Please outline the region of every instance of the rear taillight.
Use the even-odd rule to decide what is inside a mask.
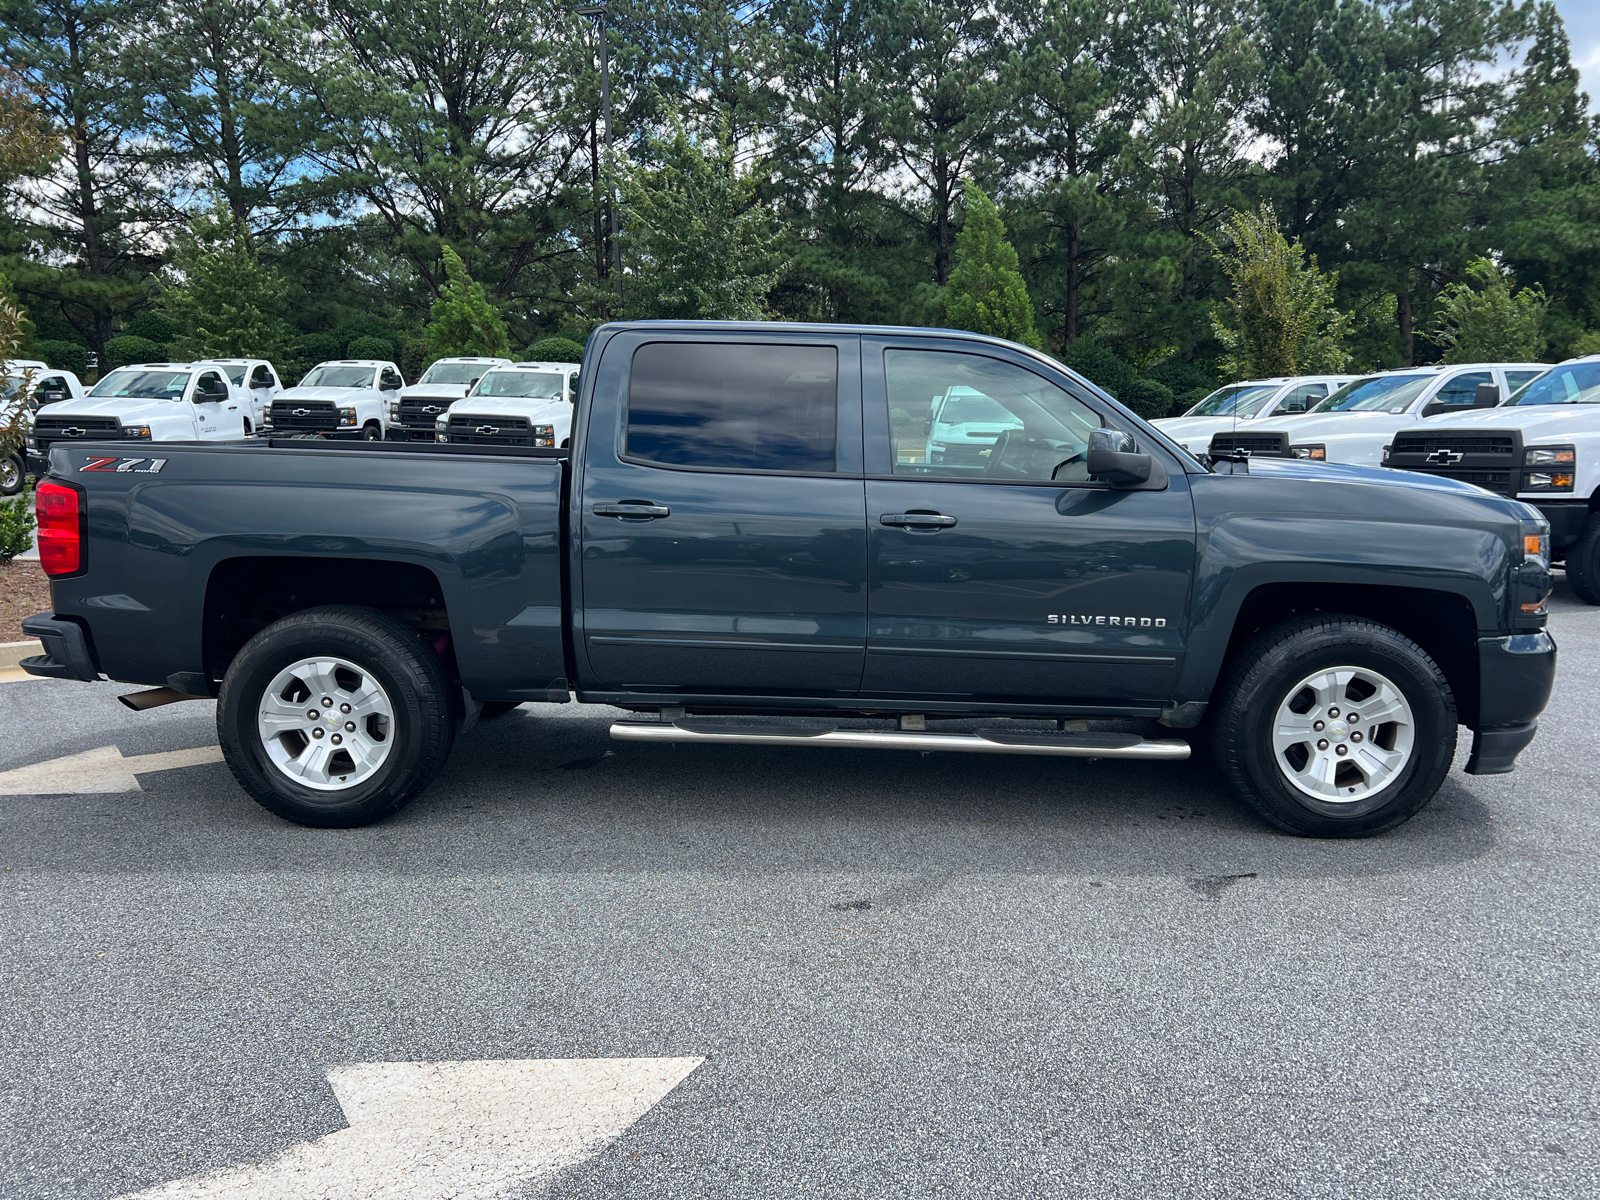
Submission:
[[[37,539],[41,565],[46,574],[53,577],[75,574],[83,570],[84,499],[80,490],[72,486],[46,479],[37,484],[35,503],[38,529]]]

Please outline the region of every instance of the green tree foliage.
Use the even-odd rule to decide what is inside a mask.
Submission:
[[[1508,275],[1488,259],[1479,258],[1467,266],[1468,280],[1445,286],[1438,299],[1439,320],[1433,339],[1444,348],[1445,362],[1537,362],[1544,348],[1541,329],[1549,302],[1540,284],[1517,289]]]
[[[1119,398],[1133,387],[1136,376],[1135,369],[1112,349],[1093,338],[1081,338],[1066,346],[1059,354],[1060,360],[1068,367],[1100,387],[1113,396]]]
[[[965,186],[965,224],[956,238],[953,269],[945,294],[946,321],[951,327],[1003,338],[1036,348],[1041,344],[1035,327],[1033,306],[1019,270],[1018,254],[1006,237],[1006,231],[999,212],[991,199],[975,184],[968,180]]]
[[[78,342],[52,340],[34,341],[31,351],[32,356],[44,360],[50,367],[60,370],[69,370],[81,378],[87,373],[88,350]]]
[[[0,181],[9,181],[20,175],[38,172],[48,167],[61,150],[60,136],[39,108],[37,93],[13,70],[0,66]]]
[[[510,352],[506,325],[500,313],[488,300],[481,285],[472,280],[461,258],[450,245],[445,245],[442,250],[444,269],[448,281],[432,310],[426,336],[435,357],[472,356],[506,356]]]
[[[4,380],[11,374],[10,362],[20,356],[19,352],[26,336],[28,323],[24,311],[11,297],[4,277],[0,275],[0,457],[15,453],[25,434],[26,407],[24,397],[27,381],[24,376],[24,385],[11,392],[5,389]]]
[[[281,357],[287,349],[292,333],[283,316],[289,289],[277,271],[261,259],[232,221],[232,213],[221,207],[197,218],[175,240],[172,267],[161,291],[164,314],[182,333],[171,341],[168,353],[181,360],[215,357]]]
[[[120,335],[108,341],[105,355],[101,360],[104,371],[131,364],[168,361],[167,347],[145,338],[132,335]]]
[[[582,361],[584,346],[576,341],[561,337],[549,337],[541,340],[528,347],[525,357],[527,361],[577,363]]]
[[[384,361],[395,361],[397,352],[393,343],[387,339],[369,336],[364,336],[351,341],[345,355],[351,358]]]
[[[1334,304],[1337,274],[1324,274],[1298,241],[1290,243],[1279,230],[1273,206],[1264,202],[1255,213],[1234,212],[1223,224],[1226,247],[1211,243],[1233,290],[1225,305],[1229,320],[1213,316],[1217,340],[1225,347],[1224,369],[1235,378],[1257,378],[1338,372],[1346,366],[1350,356],[1343,344],[1351,319]]]
[[[33,510],[33,498],[26,491],[16,496],[0,500],[0,563],[9,562],[32,545],[36,520]]]
[[[734,144],[725,134],[715,139],[692,136],[685,124],[674,116],[664,137],[649,139],[642,153],[650,159],[623,162],[618,173],[626,224],[623,243],[630,272],[624,283],[620,312],[630,318],[758,319],[769,315],[764,302],[778,275],[767,265],[773,254],[774,239],[769,216],[757,203],[755,177],[737,170]]]
[[[182,331],[176,323],[158,311],[147,309],[123,324],[122,334],[145,338],[153,342],[163,345],[169,344],[178,338]]]

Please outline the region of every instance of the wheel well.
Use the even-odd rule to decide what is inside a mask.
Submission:
[[[327,604],[357,604],[382,610],[428,637],[440,652],[448,674],[455,675],[454,657],[450,647],[448,616],[438,578],[426,568],[407,563],[358,559],[299,557],[251,557],[225,560],[214,567],[207,587],[203,628],[203,655],[208,678],[220,679],[235,656],[257,632],[292,612]]]
[[[1437,663],[1449,682],[1460,719],[1471,720],[1478,711],[1479,683],[1476,616],[1469,601],[1456,593],[1397,587],[1283,583],[1260,586],[1248,595],[1235,621],[1226,656],[1229,663],[1256,632],[1293,616],[1316,612],[1341,613],[1364,617],[1399,631],[1422,647]]]

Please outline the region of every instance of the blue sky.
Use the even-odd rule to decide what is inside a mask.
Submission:
[[[1593,0],[1555,0],[1557,9],[1561,14],[1571,40],[1573,61],[1581,68],[1584,89],[1590,94],[1592,105],[1600,107],[1600,4]]]

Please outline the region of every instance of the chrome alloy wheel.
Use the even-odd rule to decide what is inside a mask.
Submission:
[[[287,777],[314,790],[337,791],[358,785],[378,771],[390,753],[395,733],[394,708],[388,694],[369,671],[340,658],[318,657],[300,660],[279,672],[264,692],[259,705],[258,732],[269,759]]]
[[[1395,781],[1412,756],[1417,726],[1410,706],[1400,689],[1384,676],[1367,668],[1337,667],[1318,671],[1291,687],[1278,709],[1273,728],[1274,757],[1285,778],[1300,792],[1327,803],[1351,803],[1368,799]]]
[[[0,459],[0,495],[10,495],[21,490],[24,477],[23,472],[16,458],[8,455]]]

